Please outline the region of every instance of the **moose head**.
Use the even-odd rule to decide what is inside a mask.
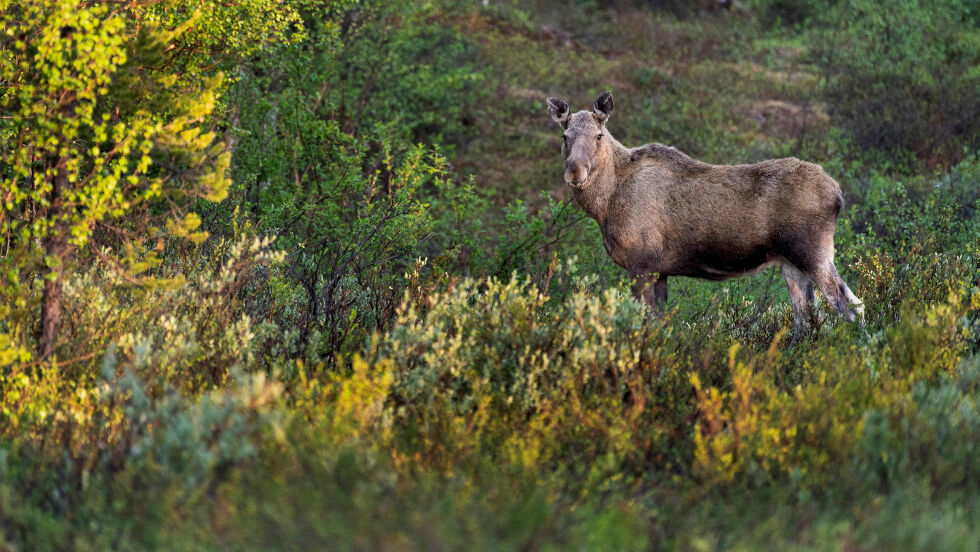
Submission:
[[[613,97],[609,91],[604,91],[596,98],[591,111],[584,110],[576,113],[571,113],[567,102],[560,98],[547,98],[550,117],[564,129],[563,136],[564,178],[566,183],[573,188],[582,188],[587,185],[590,173],[610,156],[610,138],[605,128],[605,124],[614,109]]]

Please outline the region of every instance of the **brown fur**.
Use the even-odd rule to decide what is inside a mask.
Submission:
[[[794,343],[798,339],[804,311],[810,311],[814,283],[847,321],[863,320],[863,306],[844,284],[833,263],[835,222],[843,204],[839,185],[818,165],[794,158],[775,159],[748,165],[712,165],[691,158],[675,148],[655,143],[633,148],[623,146],[609,134],[604,124],[613,110],[612,94],[605,92],[596,100],[592,110],[571,114],[564,100],[548,98],[551,117],[564,128],[565,181],[573,188],[576,200],[600,226],[604,245],[613,260],[638,280],[633,293],[657,309],[667,298],[666,277],[675,275],[719,280],[754,273],[769,266],[781,265],[788,285],[795,314]]]

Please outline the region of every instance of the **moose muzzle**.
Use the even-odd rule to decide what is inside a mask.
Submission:
[[[581,157],[570,157],[566,160],[565,167],[564,178],[567,184],[578,189],[584,185],[589,173],[591,167],[588,159]]]

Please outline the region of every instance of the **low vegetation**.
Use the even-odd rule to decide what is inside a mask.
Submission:
[[[770,1],[737,2],[250,0],[202,8],[199,2],[0,1],[0,550],[373,549],[416,550],[978,550],[980,417],[980,93],[980,15],[970,2]],[[844,278],[867,306],[865,328],[845,323],[820,299],[821,321],[792,349],[793,314],[777,272],[719,283],[675,278],[665,313],[657,317],[630,295],[627,275],[607,258],[596,226],[571,201],[560,174],[560,134],[548,118],[545,97],[561,96],[580,107],[608,88],[618,95],[610,130],[626,145],[660,141],[711,163],[740,163],[790,155],[817,162],[842,185],[846,204],[837,226],[836,258]]]

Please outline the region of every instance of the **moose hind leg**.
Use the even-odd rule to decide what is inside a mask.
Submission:
[[[811,275],[821,291],[830,303],[841,315],[844,319],[850,322],[860,321],[860,326],[864,327],[864,304],[854,295],[840,276],[834,264],[831,260]]]
[[[781,264],[782,274],[786,282],[794,316],[794,332],[789,346],[794,347],[802,335],[803,321],[805,316],[811,312],[812,306],[813,290],[812,283],[806,275],[795,267],[789,264]]]

